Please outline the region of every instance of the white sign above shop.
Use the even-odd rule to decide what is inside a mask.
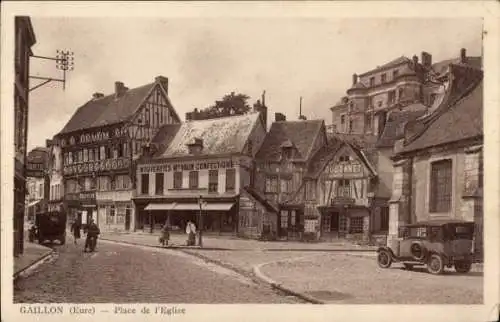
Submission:
[[[156,172],[186,171],[213,170],[218,169],[235,168],[232,160],[202,160],[198,161],[189,161],[183,162],[163,163],[157,164],[139,165],[139,171],[143,173]]]

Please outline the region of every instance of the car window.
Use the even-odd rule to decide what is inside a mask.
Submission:
[[[427,236],[427,231],[426,227],[411,227],[409,233],[409,237],[413,237],[426,238]]]
[[[452,235],[452,239],[472,239],[473,235],[473,230],[471,226],[453,226],[455,227],[451,227],[450,231]]]
[[[440,238],[440,227],[430,227],[430,236],[429,236],[431,240],[435,240]]]

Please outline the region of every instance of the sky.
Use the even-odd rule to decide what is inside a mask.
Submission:
[[[62,85],[54,82],[30,92],[30,107],[28,137],[28,149],[43,145],[64,127],[78,107],[90,100],[94,92],[110,94],[114,91],[114,81],[121,81],[131,88],[152,82],[157,75],[169,77],[169,97],[178,114],[184,119],[185,113],[195,108],[204,108],[231,91],[248,94],[250,106],[266,91],[266,104],[269,109],[268,125],[273,121],[275,112],[284,113],[289,121],[298,119],[300,97],[303,96],[302,113],[309,119],[325,119],[326,125],[331,123],[330,107],[342,97],[351,84],[353,72],[360,74],[401,56],[419,56],[423,50],[431,53],[433,62],[458,57],[461,48],[467,48],[467,56],[481,56],[482,20],[459,18],[401,18],[397,19],[337,18],[169,18],[39,18],[33,16],[32,21],[37,40],[33,49],[34,55],[55,56],[58,49],[74,51],[74,70],[67,75],[66,89],[62,91]],[[31,59],[31,75],[58,78],[62,75],[53,62]],[[31,80],[31,88],[40,82]]]

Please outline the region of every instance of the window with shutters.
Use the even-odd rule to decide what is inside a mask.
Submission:
[[[340,179],[339,181],[338,179],[337,192],[337,196],[340,197],[351,197],[351,184],[350,180],[344,179]]]
[[[218,170],[209,170],[209,192],[215,193],[218,192]]]
[[[431,213],[439,213],[448,212],[451,210],[452,198],[452,162],[449,158],[445,160],[442,160],[431,163],[430,194],[430,201],[429,205]]]
[[[235,191],[235,184],[236,180],[235,175],[235,169],[227,169],[226,172],[226,191],[229,192]]]
[[[174,172],[174,177],[173,188],[176,189],[181,189],[182,187],[183,172],[179,171],[175,171],[177,172]]]
[[[156,173],[155,176],[155,194],[158,195],[163,195],[164,193],[164,173]]]
[[[189,174],[189,188],[192,189],[198,189],[199,185],[199,175],[198,171],[190,171]]]
[[[141,194],[148,194],[149,192],[149,173],[146,173],[141,175]]]

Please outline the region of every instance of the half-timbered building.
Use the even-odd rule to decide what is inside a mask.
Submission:
[[[274,220],[269,223],[269,229],[275,232],[278,238],[295,239],[301,239],[304,231],[305,215],[304,202],[300,201],[296,203],[290,201],[299,189],[312,157],[326,142],[326,135],[324,121],[320,120],[308,120],[286,121],[286,117],[280,113],[276,113],[275,119],[256,157],[256,175],[255,194],[260,196],[266,203],[274,206],[267,206],[271,209],[275,208],[279,211]]]
[[[107,95],[95,93],[92,99],[79,108],[66,125],[54,138],[62,150],[65,193],[65,206],[71,219],[85,223],[92,217],[102,229],[119,229],[132,230],[134,222],[134,208],[131,200],[134,194],[135,177],[134,162],[141,154],[144,145],[151,141],[162,125],[181,122],[168,97],[168,78],[159,75],[154,82],[135,88],[129,89],[121,82],[116,82],[114,94]]]

